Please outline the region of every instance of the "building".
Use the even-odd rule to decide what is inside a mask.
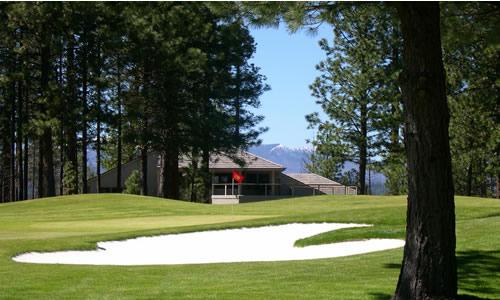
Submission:
[[[302,173],[286,174],[283,166],[248,152],[242,151],[236,157],[245,163],[243,167],[236,163],[229,157],[221,154],[213,155],[210,159],[209,169],[212,175],[212,189],[211,196],[213,204],[231,204],[288,197],[327,194],[357,194],[356,187],[345,186],[314,173]],[[159,196],[159,155],[153,152],[148,154],[148,195]],[[117,172],[115,168],[101,174],[101,192],[117,192],[116,185]],[[140,170],[140,159],[135,159],[122,165],[122,185],[134,170]],[[88,191],[94,194],[97,190],[97,177],[88,180]],[[244,176],[244,180],[241,184],[235,183],[232,177],[232,171],[238,171]],[[181,160],[179,164],[180,172],[190,166],[189,160]]]

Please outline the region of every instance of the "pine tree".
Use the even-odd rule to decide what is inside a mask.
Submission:
[[[380,120],[385,118],[383,107],[388,100],[383,97],[384,83],[379,79],[383,77],[388,59],[380,42],[378,33],[385,31],[390,23],[377,7],[353,7],[342,10],[332,21],[338,23],[334,30],[335,38],[331,47],[326,40],[320,40],[320,46],[327,54],[327,59],[318,64],[317,68],[322,74],[311,86],[312,94],[330,119],[322,122],[315,113],[306,117],[312,127],[318,127],[318,140],[322,140],[336,154],[341,154],[342,159],[353,161],[359,165],[359,193],[363,194],[367,192],[366,181],[367,161],[374,155],[376,135],[380,130]]]
[[[454,174],[454,182],[456,193],[465,195],[496,196],[498,190],[497,181],[500,168],[499,155],[499,112],[491,108],[498,107],[500,87],[495,81],[498,76],[500,52],[495,46],[495,21],[498,17],[498,13],[492,5],[483,3],[465,3],[459,4],[449,3],[444,6],[443,15],[445,20],[443,34],[444,54],[449,90],[448,100],[450,107],[450,143]]]

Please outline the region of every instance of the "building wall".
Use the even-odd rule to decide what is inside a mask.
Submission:
[[[281,180],[281,191],[282,195],[299,196],[306,196],[327,194],[328,195],[334,195],[341,194],[339,195],[350,194],[356,194],[355,190],[354,190],[343,185],[331,184],[306,184],[302,182],[296,180],[284,174],[280,174]]]
[[[158,156],[151,152],[148,156],[148,195],[154,196],[158,196]],[[117,170],[118,169],[114,168],[102,174],[101,175],[101,187],[104,192],[116,192],[116,186]],[[126,180],[131,174],[135,170],[140,170],[141,164],[140,159],[136,159],[122,165],[122,172],[121,185],[124,189],[124,184]],[[88,180],[89,188],[89,193],[97,193],[97,177],[94,177]]]

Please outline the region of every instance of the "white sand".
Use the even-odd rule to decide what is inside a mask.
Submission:
[[[303,224],[294,223],[285,225],[197,232],[138,238],[121,241],[98,242],[98,250],[90,251],[65,251],[45,253],[26,253],[13,258],[16,262],[62,264],[109,265],[166,265],[212,263],[235,262],[280,261],[328,258],[353,255],[402,247],[405,241],[393,239],[376,239],[311,246],[300,248],[292,246],[296,240],[329,231],[345,228],[369,226],[361,224],[349,224],[327,223]]]

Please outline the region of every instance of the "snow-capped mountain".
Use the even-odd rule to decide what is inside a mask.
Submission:
[[[249,152],[282,165],[286,168],[285,172],[296,173],[307,172],[305,166],[305,162],[309,162],[309,156],[313,150],[311,147],[307,147],[293,148],[285,146],[281,144],[261,144],[263,145],[256,146],[249,148]]]

